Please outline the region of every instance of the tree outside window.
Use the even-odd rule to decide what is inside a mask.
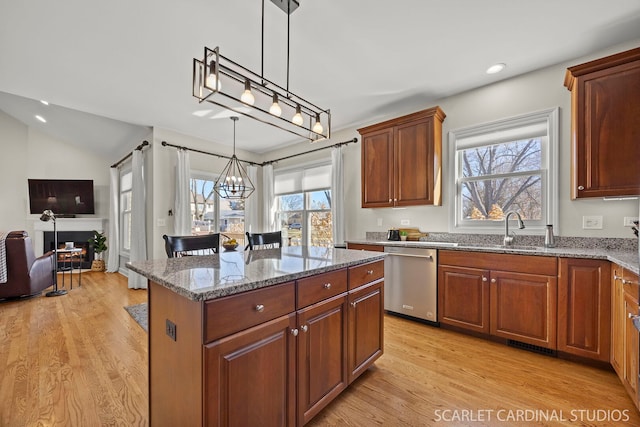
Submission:
[[[278,214],[279,227],[282,232],[284,244],[292,246],[307,245],[329,247],[333,246],[331,207],[331,189],[310,191],[277,196],[276,201],[278,208]]]

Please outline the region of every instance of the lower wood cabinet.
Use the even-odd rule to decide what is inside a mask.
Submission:
[[[361,250],[374,251],[383,252],[384,250],[384,246],[380,245],[369,244],[349,243],[347,243],[347,249]]]
[[[612,290],[610,261],[587,259],[561,258],[559,262],[558,283],[558,350],[567,353],[608,363],[610,359],[611,337],[611,300]]]
[[[613,296],[611,304],[612,316],[611,357],[611,363],[636,406],[640,408],[640,404],[638,392],[638,380],[639,368],[638,364],[639,352],[639,333],[632,322],[639,314],[639,293],[638,276],[615,264],[612,267],[612,278]]]
[[[552,349],[556,349],[557,258],[504,254],[440,250],[439,255],[438,306],[439,320],[442,324]]]
[[[383,352],[383,328],[384,324],[383,307],[384,280],[377,280],[369,284],[364,285],[349,292],[348,298],[349,304],[349,316],[348,323],[349,327],[348,354],[348,380],[349,384],[365,371]],[[377,267],[382,269],[382,263]]]

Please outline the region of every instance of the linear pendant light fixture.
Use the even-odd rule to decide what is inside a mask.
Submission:
[[[221,197],[225,199],[246,199],[254,192],[255,188],[248,176],[247,172],[241,164],[235,153],[236,131],[236,123],[239,118],[235,116],[229,118],[234,122],[233,145],[233,155],[214,184],[214,191]]]
[[[262,66],[260,74],[246,68],[220,54],[220,48],[211,49],[205,46],[203,59],[193,58],[193,95],[201,102],[208,102],[286,131],[313,142],[330,138],[331,116],[329,109],[323,109],[293,93],[289,89],[289,61],[290,15],[299,5],[298,0],[270,0],[287,13],[287,68],[286,87],[282,87],[264,77],[264,0],[262,0]]]

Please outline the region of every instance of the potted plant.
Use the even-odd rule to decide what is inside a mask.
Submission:
[[[102,233],[93,230],[93,237],[88,240],[89,244],[93,247],[95,258],[92,262],[91,271],[105,271],[105,263],[103,259],[103,254],[108,248],[106,244],[106,236]]]
[[[400,234],[400,237],[401,241],[406,241],[408,236],[408,235],[407,231],[403,230],[401,230],[399,234]]]

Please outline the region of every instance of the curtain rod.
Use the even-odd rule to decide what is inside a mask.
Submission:
[[[111,168],[113,168],[117,167],[125,161],[130,157],[132,156],[133,152],[133,151],[111,166]],[[141,144],[137,146],[134,150],[142,150],[144,147],[149,145],[149,141],[144,140]]]
[[[338,147],[352,143],[357,143],[358,139],[354,137],[353,139],[331,145],[300,153],[272,160],[266,161],[262,163],[258,163],[250,161],[239,159],[239,161],[250,164],[256,166],[264,166],[275,163],[279,161],[288,159],[311,153],[330,148]],[[175,148],[189,151],[193,151],[198,153],[215,156],[221,158],[227,159],[231,159],[231,157],[223,155],[190,148],[184,146],[180,146],[168,143],[166,141],[162,141],[162,145]]]

